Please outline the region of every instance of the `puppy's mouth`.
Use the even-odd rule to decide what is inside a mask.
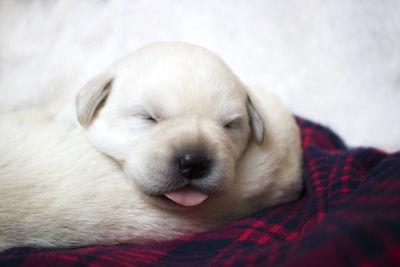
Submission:
[[[162,194],[156,195],[152,195],[158,205],[165,208],[169,209],[180,210],[184,210],[192,208],[199,206],[208,199],[210,195],[194,188],[188,185],[175,189]]]
[[[197,206],[201,204],[210,196],[189,186],[184,186],[186,187],[179,188],[175,190],[165,193],[163,196],[174,203],[181,206],[186,207],[193,207]]]

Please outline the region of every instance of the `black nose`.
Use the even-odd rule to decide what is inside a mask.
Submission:
[[[189,179],[198,179],[203,177],[209,172],[210,166],[211,161],[210,160],[207,156],[201,153],[187,153],[178,158],[179,166],[179,170],[181,174],[185,177]]]

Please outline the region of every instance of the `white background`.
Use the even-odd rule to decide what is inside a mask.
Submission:
[[[31,0],[0,0],[0,110],[4,111],[22,107],[32,103],[45,103],[60,94],[68,92],[72,95],[90,78],[108,67],[113,60],[137,48],[154,41],[184,41],[204,46],[220,55],[243,81],[249,85],[261,86],[279,95],[291,110],[296,114],[331,127],[351,146],[372,146],[391,151],[400,150],[400,1],[370,0],[290,0],[286,1],[258,0],[221,0],[217,1],[197,0],[119,0],[111,1],[93,0],[89,1],[79,0]]]

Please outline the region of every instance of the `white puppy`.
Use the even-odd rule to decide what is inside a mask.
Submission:
[[[77,117],[83,131],[90,141],[101,153],[87,143],[80,129],[46,119],[46,114],[30,111],[0,116],[0,191],[0,249],[24,245],[44,247],[67,247],[99,244],[134,243],[164,240],[208,230],[224,223],[262,208],[295,200],[302,190],[301,153],[299,130],[292,116],[274,96],[261,91],[251,92],[216,55],[203,48],[181,43],[158,43],[143,48],[115,63],[108,72],[93,79],[80,92],[76,100]]]

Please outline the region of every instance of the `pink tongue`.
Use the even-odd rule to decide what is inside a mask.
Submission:
[[[195,206],[199,205],[209,197],[205,194],[201,192],[195,190],[189,187],[184,187],[173,191],[169,192],[165,194],[165,196],[174,202],[183,206],[192,207],[190,206]]]

